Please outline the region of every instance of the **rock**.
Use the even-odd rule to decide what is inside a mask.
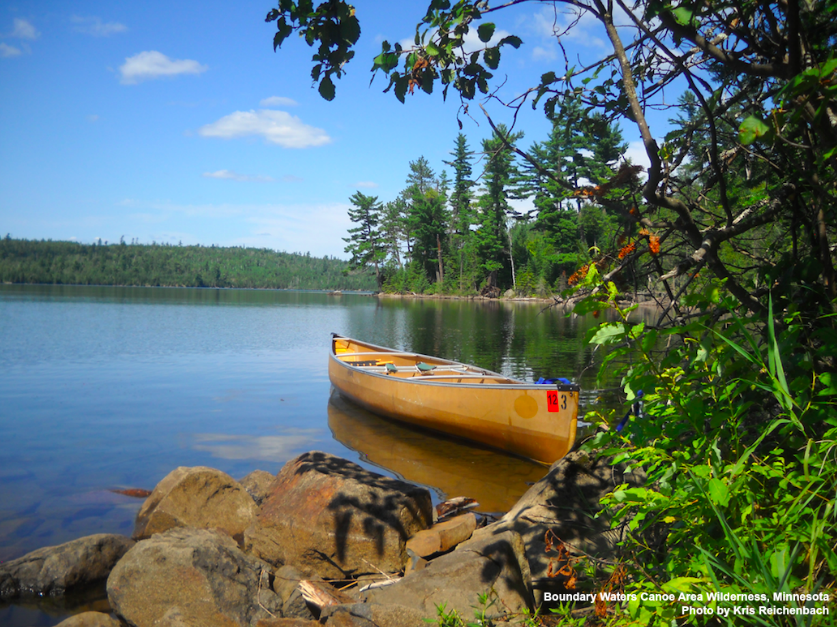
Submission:
[[[483,539],[472,539],[458,546],[456,550],[429,562],[424,569],[413,573],[392,585],[365,591],[360,597],[369,603],[405,606],[417,611],[425,618],[436,620],[438,604],[445,603],[448,610],[454,609],[466,620],[473,616],[474,608],[479,606],[479,595],[491,592],[486,616],[494,618],[509,614],[516,614],[533,607],[529,570],[521,537],[512,530]]]
[[[514,290],[512,289],[508,289],[503,293],[503,297],[509,299],[515,298],[516,294]]]
[[[431,498],[426,489],[370,472],[351,462],[322,452],[308,452],[288,462],[277,477],[255,520],[245,532],[245,547],[248,552],[273,564],[293,565],[306,575],[316,573],[326,578],[345,578],[378,571],[392,572],[401,570],[406,562],[405,542],[415,533],[428,527],[432,519]]]
[[[291,566],[283,566],[276,571],[273,583],[273,589],[277,594],[282,602],[281,613],[283,617],[306,619],[310,619],[314,617],[305,600],[299,587],[300,581],[306,579],[298,570]]]
[[[74,615],[58,624],[56,627],[121,627],[121,623],[111,615],[100,612],[89,611]]]
[[[325,609],[319,621],[329,627],[429,627],[423,613],[411,608],[398,605],[386,605],[355,603],[357,604],[333,606]]]
[[[278,618],[261,619],[256,622],[255,627],[321,627],[321,623],[312,619],[286,618],[276,617]]]
[[[105,579],[119,559],[134,545],[133,541],[124,536],[113,534],[96,534],[68,542],[57,546],[41,548],[15,560],[0,565],[0,597],[13,597],[22,594],[60,595],[69,589]]]
[[[472,512],[436,524],[426,530],[420,531],[407,541],[406,548],[420,557],[427,557],[437,553],[448,551],[460,543],[470,538],[476,527],[476,518]]]
[[[184,627],[249,625],[256,620],[279,614],[281,600],[270,587],[271,569],[267,564],[242,552],[231,538],[219,531],[187,528],[174,528],[138,543],[119,561],[107,581],[108,599],[116,614],[134,627]]]
[[[179,467],[167,475],[155,488],[138,513],[133,537],[137,540],[148,538],[155,534],[177,527],[191,527],[205,529],[220,529],[240,542],[243,538],[243,533],[256,514],[257,507],[253,499],[241,485],[225,473],[210,467]]]
[[[557,563],[557,550],[547,551],[546,534],[550,532],[550,542],[554,547],[558,538],[571,554],[579,555],[583,553],[604,560],[614,560],[618,551],[617,544],[624,539],[626,528],[611,530],[609,517],[601,512],[600,499],[622,483],[635,487],[644,484],[645,476],[641,471],[627,472],[624,464],[611,466],[611,458],[575,451],[553,464],[546,476],[531,487],[502,519],[475,532],[474,538],[488,538],[503,534],[510,530],[521,534],[526,547],[526,555],[535,586],[541,590],[559,591],[564,581],[563,577],[551,578],[547,575],[551,559],[555,571],[567,562]]]
[[[257,505],[261,505],[268,493],[271,485],[276,478],[276,476],[268,472],[261,470],[254,470],[239,481],[239,483],[253,499]]]

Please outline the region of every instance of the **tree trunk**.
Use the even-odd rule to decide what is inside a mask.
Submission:
[[[437,242],[438,269],[439,280],[440,284],[444,280],[443,267],[442,252],[439,233],[438,232],[436,236]]]

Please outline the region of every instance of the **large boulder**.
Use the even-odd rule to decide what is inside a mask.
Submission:
[[[455,610],[466,620],[473,616],[474,608],[479,606],[479,596],[488,593],[487,618],[498,618],[505,615],[522,613],[526,609],[533,609],[533,601],[529,571],[521,537],[512,530],[483,539],[472,539],[458,546],[456,550],[429,562],[424,569],[410,574],[395,584],[367,590],[360,595],[366,602],[373,604],[406,606],[421,613],[424,618],[436,619],[438,606],[443,602],[448,610]]]
[[[546,476],[531,487],[502,519],[475,532],[474,537],[486,539],[502,535],[511,530],[520,534],[525,544],[528,563],[538,595],[544,590],[561,591],[566,577],[554,575],[567,561],[559,561],[558,547],[562,544],[571,557],[585,556],[612,562],[617,556],[620,544],[625,538],[626,526],[611,529],[610,518],[599,503],[600,499],[623,483],[633,487],[643,485],[646,477],[639,468],[630,472],[625,464],[613,465],[610,457],[575,450],[553,464]]]
[[[269,492],[269,489],[276,477],[276,476],[268,472],[261,470],[254,470],[240,480],[239,483],[253,499],[257,505],[260,505]]]
[[[107,581],[108,596],[111,606],[118,616],[134,627],[158,627],[164,625],[184,627],[249,625],[256,620],[279,614],[281,601],[271,588],[272,571],[269,565],[242,552],[231,538],[218,531],[187,528],[175,528],[138,543],[119,561]]]
[[[355,604],[330,606],[323,610],[320,620],[327,627],[429,627],[429,623],[424,617],[424,613],[412,608],[396,605],[385,605],[358,603]]]
[[[199,467],[179,467],[168,474],[156,487],[143,504],[137,516],[133,537],[138,540],[148,538],[155,534],[177,527],[189,527],[221,530],[240,542],[243,538],[243,532],[251,522],[257,510],[255,501],[242,486],[227,474],[215,469]]]
[[[121,627],[122,625],[119,621],[110,615],[101,612],[89,611],[77,614],[68,618],[57,625],[56,627]]]
[[[273,564],[294,565],[305,575],[316,573],[326,578],[343,578],[377,571],[392,572],[401,570],[406,562],[405,542],[415,533],[428,527],[433,520],[430,493],[425,489],[371,472],[349,461],[321,452],[308,452],[288,462],[277,477],[255,520],[245,532],[245,550]]]
[[[0,597],[14,597],[22,594],[59,595],[70,589],[105,579],[118,560],[134,545],[133,541],[124,536],[113,534],[96,534],[71,541],[61,545],[41,548],[15,560],[0,564]]]

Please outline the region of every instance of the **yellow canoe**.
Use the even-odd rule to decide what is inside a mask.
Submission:
[[[414,353],[398,351],[334,334],[332,341],[329,362],[329,375],[332,385],[345,397],[374,413],[427,429],[460,437],[547,464],[562,458],[573,445],[576,435],[579,389],[575,384],[541,384],[527,383],[470,365]]]

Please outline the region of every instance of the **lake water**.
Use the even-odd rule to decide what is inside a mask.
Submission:
[[[526,380],[565,375],[582,385],[582,403],[588,404],[596,397],[594,355],[583,343],[584,333],[599,321],[586,317],[569,317],[534,303],[399,299],[291,291],[0,285],[0,561],[11,560],[39,547],[59,544],[91,533],[131,533],[140,500],[113,493],[111,489],[150,488],[177,466],[211,465],[239,479],[256,468],[276,473],[287,460],[307,450],[322,450],[431,488],[435,501],[461,494],[478,499],[484,512],[504,512],[545,470],[527,461],[394,425],[332,396],[327,374],[327,352],[331,331],[386,346],[463,361]],[[25,605],[0,605],[0,625],[54,625],[75,608],[36,598]]]

